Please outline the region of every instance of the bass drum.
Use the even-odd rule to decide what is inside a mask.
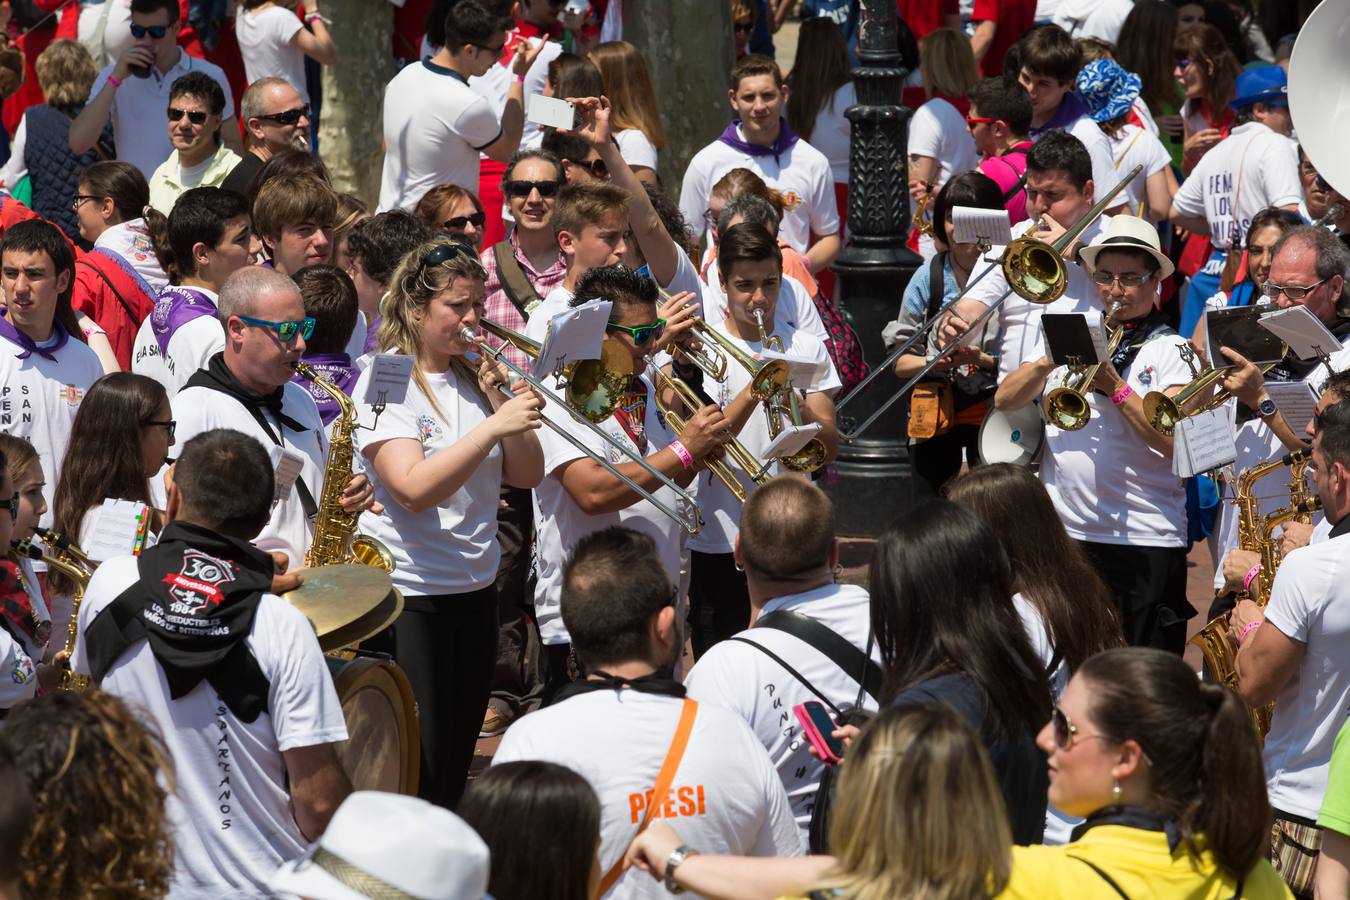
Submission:
[[[417,795],[420,760],[420,740],[414,695],[406,675],[391,661],[367,657],[350,659],[328,656],[326,660],[342,708],[348,731],[348,740],[336,746],[340,761],[355,790],[372,790]]]
[[[978,437],[978,447],[981,459],[985,464],[1004,463],[1026,466],[1032,465],[1038,458],[1045,439],[1045,426],[1038,403],[1034,403],[1022,409],[1007,412],[991,407],[981,425]]]

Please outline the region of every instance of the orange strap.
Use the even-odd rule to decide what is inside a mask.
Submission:
[[[681,715],[666,757],[657,777],[652,796],[634,835],[634,839],[644,831],[650,822],[663,797],[668,793],[685,751],[694,724],[698,703],[685,697]],[[596,897],[602,897],[611,889],[622,873],[624,858],[623,853],[601,879]]]

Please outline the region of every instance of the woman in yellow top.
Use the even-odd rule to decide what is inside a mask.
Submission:
[[[1169,900],[1260,900],[1293,896],[1264,856],[1271,817],[1259,749],[1243,703],[1229,689],[1200,682],[1180,657],[1150,648],[1120,648],[1094,655],[1076,673],[1036,742],[1049,757],[1051,803],[1068,814],[1085,818],[1069,845],[1013,847],[1013,873],[1004,898],[1071,897],[1075,900],[1165,898]]]

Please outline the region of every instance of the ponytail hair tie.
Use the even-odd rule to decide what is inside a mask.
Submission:
[[[148,204],[142,208],[142,218],[148,218],[151,213],[155,211],[151,205]]]

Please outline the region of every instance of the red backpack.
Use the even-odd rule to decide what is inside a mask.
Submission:
[[[855,331],[845,320],[843,314],[819,290],[811,297],[828,335],[826,348],[843,384],[842,393],[847,392],[866,377],[869,368],[864,360],[859,340]]]

